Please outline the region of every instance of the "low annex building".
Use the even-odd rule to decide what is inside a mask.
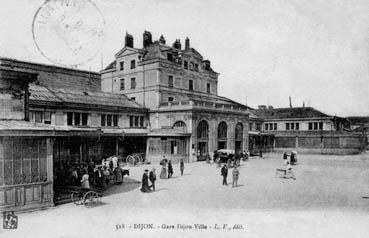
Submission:
[[[31,63],[5,58],[0,58],[0,84],[1,88],[0,99],[1,106],[0,123],[0,207],[4,210],[30,209],[51,206],[59,200],[59,192],[68,185],[69,168],[74,164],[94,162],[101,165],[101,160],[110,156],[119,156],[123,157],[133,153],[141,153],[145,154],[148,118],[148,110],[124,95],[100,92],[99,84],[95,82],[100,82],[99,75],[95,73],[39,64]]]
[[[301,152],[330,154],[349,154],[361,152],[365,146],[366,142],[361,134],[352,132],[350,128],[350,121],[346,118],[328,115],[311,107],[300,107],[278,108],[259,106],[259,109],[253,111],[258,117],[263,119],[262,128],[262,132],[274,134],[275,138],[273,149],[277,151],[296,150]]]

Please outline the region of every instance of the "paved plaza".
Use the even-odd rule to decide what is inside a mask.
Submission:
[[[143,193],[139,190],[142,173],[145,168],[150,169],[156,166],[158,178],[160,171],[160,165],[147,165],[130,168],[131,176],[125,178],[125,185],[115,186],[105,192],[101,205],[91,208],[67,204],[45,210],[19,214],[19,229],[12,231],[0,230],[0,237],[148,237],[152,236],[169,237],[335,237],[366,237],[369,232],[369,152],[361,155],[340,156],[298,155],[298,165],[293,167],[297,180],[279,178],[274,171],[278,168],[283,168],[282,154],[265,154],[263,159],[252,157],[249,161],[241,163],[239,185],[236,189],[231,186],[231,169],[229,172],[228,181],[230,185],[223,187],[219,169],[212,163],[198,162],[185,165],[185,172],[183,176],[179,176],[179,165],[174,165],[174,178],[157,181],[157,191],[152,193]],[[198,223],[208,227],[205,229],[185,229],[186,225]],[[153,228],[140,229],[138,224],[153,224]],[[169,229],[173,224],[177,229]],[[218,225],[221,229],[214,229]],[[228,226],[223,229],[224,224]]]

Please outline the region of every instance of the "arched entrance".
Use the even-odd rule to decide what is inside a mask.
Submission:
[[[218,149],[226,149],[227,147],[227,124],[223,121],[219,123],[218,128]]]
[[[243,148],[243,124],[241,123],[237,123],[235,127],[235,153],[241,153]]]
[[[203,160],[208,153],[208,149],[209,131],[209,125],[207,121],[203,120],[199,122],[197,129],[197,145],[198,150],[197,152],[198,160]]]

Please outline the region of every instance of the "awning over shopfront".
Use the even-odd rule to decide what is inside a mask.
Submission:
[[[102,128],[103,136],[147,136],[148,129],[132,128],[120,129],[114,128],[104,128],[103,130]]]
[[[83,128],[67,127],[51,125],[38,123],[34,123],[25,121],[11,120],[0,120],[0,136],[45,136],[49,137],[60,136],[97,136],[101,135],[101,130],[94,128]]]

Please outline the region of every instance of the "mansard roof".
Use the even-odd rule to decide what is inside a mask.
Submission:
[[[105,109],[114,107],[115,108],[125,108],[146,110],[144,107],[134,101],[130,100],[127,96],[120,94],[108,93],[102,92],[80,91],[76,91],[61,89],[59,89],[32,84],[30,86],[30,104],[33,105],[50,105],[50,104],[62,106],[66,108],[69,106],[78,105],[82,107],[95,108],[103,108]]]
[[[165,52],[170,51],[174,53],[174,54],[183,55],[191,55],[196,58],[197,58],[202,61],[204,61],[203,57],[197,50],[193,48],[183,49],[178,49],[168,45],[160,43],[159,41],[154,41],[153,43],[143,48],[136,48],[126,47],[126,46],[120,50],[115,54],[115,58],[117,58],[123,54],[127,50],[131,51],[135,53],[140,53],[144,56],[143,57],[142,61],[146,61],[158,59],[167,59]],[[106,70],[115,69],[116,67],[117,62],[118,61],[114,60],[104,69],[104,71]],[[215,72],[211,67],[210,68],[210,72]]]

